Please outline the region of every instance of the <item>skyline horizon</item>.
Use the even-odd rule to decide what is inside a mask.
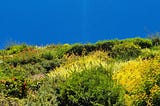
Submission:
[[[160,33],[158,32],[154,33],[151,33],[146,35],[140,36],[136,35],[138,36],[131,35],[133,36],[128,36],[128,35],[120,37],[121,38],[116,38],[119,37],[120,36],[115,36],[117,37],[113,36],[115,37],[114,39],[112,35],[112,37],[108,38],[96,39],[93,41],[94,40],[88,41],[70,41],[56,42],[52,41],[46,42],[47,41],[42,41],[42,43],[38,42],[36,44],[34,40],[34,43],[24,41],[20,41],[12,39],[9,39],[4,42],[3,45],[0,45],[0,49],[4,49],[9,46],[14,45],[19,45],[24,44],[34,46],[45,46],[53,44],[55,45],[62,44],[78,44],[76,43],[82,44],[86,44],[91,43],[91,44],[95,43],[99,41],[110,40],[114,40],[116,39],[121,40],[129,38],[148,38],[152,36],[154,36]]]
[[[29,0],[25,1],[19,0],[2,0],[0,3],[0,34],[1,38],[0,43],[0,48],[4,47],[8,41],[20,42],[24,42],[28,44],[39,45],[44,45],[52,43],[80,43],[95,42],[99,40],[112,39],[117,39],[115,38],[121,39],[135,37],[139,36],[140,37],[145,37],[150,34],[157,33],[155,32],[160,32],[160,23],[159,19],[160,19],[159,9],[160,1],[158,0],[136,0],[132,1],[124,0],[120,1],[114,0],[99,0],[101,1],[93,0],[48,0]]]

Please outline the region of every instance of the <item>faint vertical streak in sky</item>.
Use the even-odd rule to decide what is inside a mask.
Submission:
[[[82,6],[83,4],[82,9],[82,19],[83,17],[82,22],[83,22],[82,25],[82,36],[88,36],[86,35],[87,31],[87,0],[81,0],[83,1]]]

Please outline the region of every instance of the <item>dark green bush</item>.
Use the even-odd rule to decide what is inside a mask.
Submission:
[[[51,52],[45,52],[47,53],[43,53],[41,57],[47,60],[52,60],[53,58],[53,56]]]
[[[0,82],[0,89],[1,87],[0,91],[6,96],[14,97],[19,98],[23,98],[27,96],[27,85],[24,79],[23,79],[11,78],[13,79],[4,80]]]
[[[96,46],[98,50],[107,51],[111,51],[115,44],[116,45],[121,43],[120,40],[107,40],[105,41],[100,41],[96,43]]]
[[[95,45],[91,44],[86,44],[84,45],[80,44],[76,44],[72,46],[72,48],[67,51],[66,54],[70,54],[69,55],[73,54],[81,56],[82,55],[86,55],[93,51],[97,51],[95,50],[97,49]]]
[[[160,34],[159,33],[156,35],[152,35],[150,38],[154,46],[159,46],[160,44]]]
[[[80,44],[77,44],[73,45],[71,49],[70,49],[65,53],[71,55],[71,54],[80,55],[78,56],[82,55],[84,50],[85,50],[84,45]]]
[[[84,47],[86,56],[88,53],[89,55],[89,53],[97,50],[96,45],[92,44],[85,44]]]
[[[131,42],[135,44],[136,45],[140,46],[141,48],[142,49],[147,48],[151,48],[152,46],[152,41],[150,39],[142,38],[132,38],[130,39],[126,39],[121,41],[124,42]]]
[[[119,86],[115,86],[113,81],[112,78],[112,73],[102,67],[95,67],[89,70],[84,70],[83,72],[79,73],[75,73],[68,79],[63,83],[61,84],[59,89],[60,95],[59,93],[58,99],[60,102],[59,106],[97,106],[101,105],[105,106],[109,106],[113,105],[113,104],[118,106],[123,104],[121,100],[122,100],[122,90]]]
[[[112,49],[111,55],[113,58],[124,59],[134,58],[140,55],[141,51],[141,48],[140,47],[136,45],[131,42],[127,42],[129,43],[124,43],[117,45],[115,45]]]
[[[28,58],[23,59],[25,60],[22,59],[20,62],[20,64],[26,64],[30,63],[34,64],[42,61],[39,57],[35,56]]]
[[[160,92],[156,94],[153,96],[153,97],[152,104],[153,102],[152,106],[160,106]]]
[[[49,71],[54,69],[55,68],[60,66],[60,62],[57,60],[46,60],[41,62],[42,67],[47,71],[45,72],[49,72]]]

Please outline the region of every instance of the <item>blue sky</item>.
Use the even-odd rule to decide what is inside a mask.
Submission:
[[[43,45],[53,43],[55,44],[60,43],[70,43],[81,42],[79,43],[95,42],[99,40],[120,38],[119,39],[138,36],[144,37],[148,34],[158,32],[160,31],[160,12],[159,14],[160,6],[160,0],[0,0],[0,38],[1,36],[0,44],[0,48],[4,47],[8,42],[25,42],[28,44],[39,45]]]

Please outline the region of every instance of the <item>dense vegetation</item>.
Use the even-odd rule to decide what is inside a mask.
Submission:
[[[110,40],[100,41],[94,44],[78,44],[48,45],[44,47],[30,46],[25,44],[17,45],[12,45],[3,50],[0,50],[0,105],[3,106],[159,106],[160,104],[160,36],[149,38],[133,38],[121,40]]]

